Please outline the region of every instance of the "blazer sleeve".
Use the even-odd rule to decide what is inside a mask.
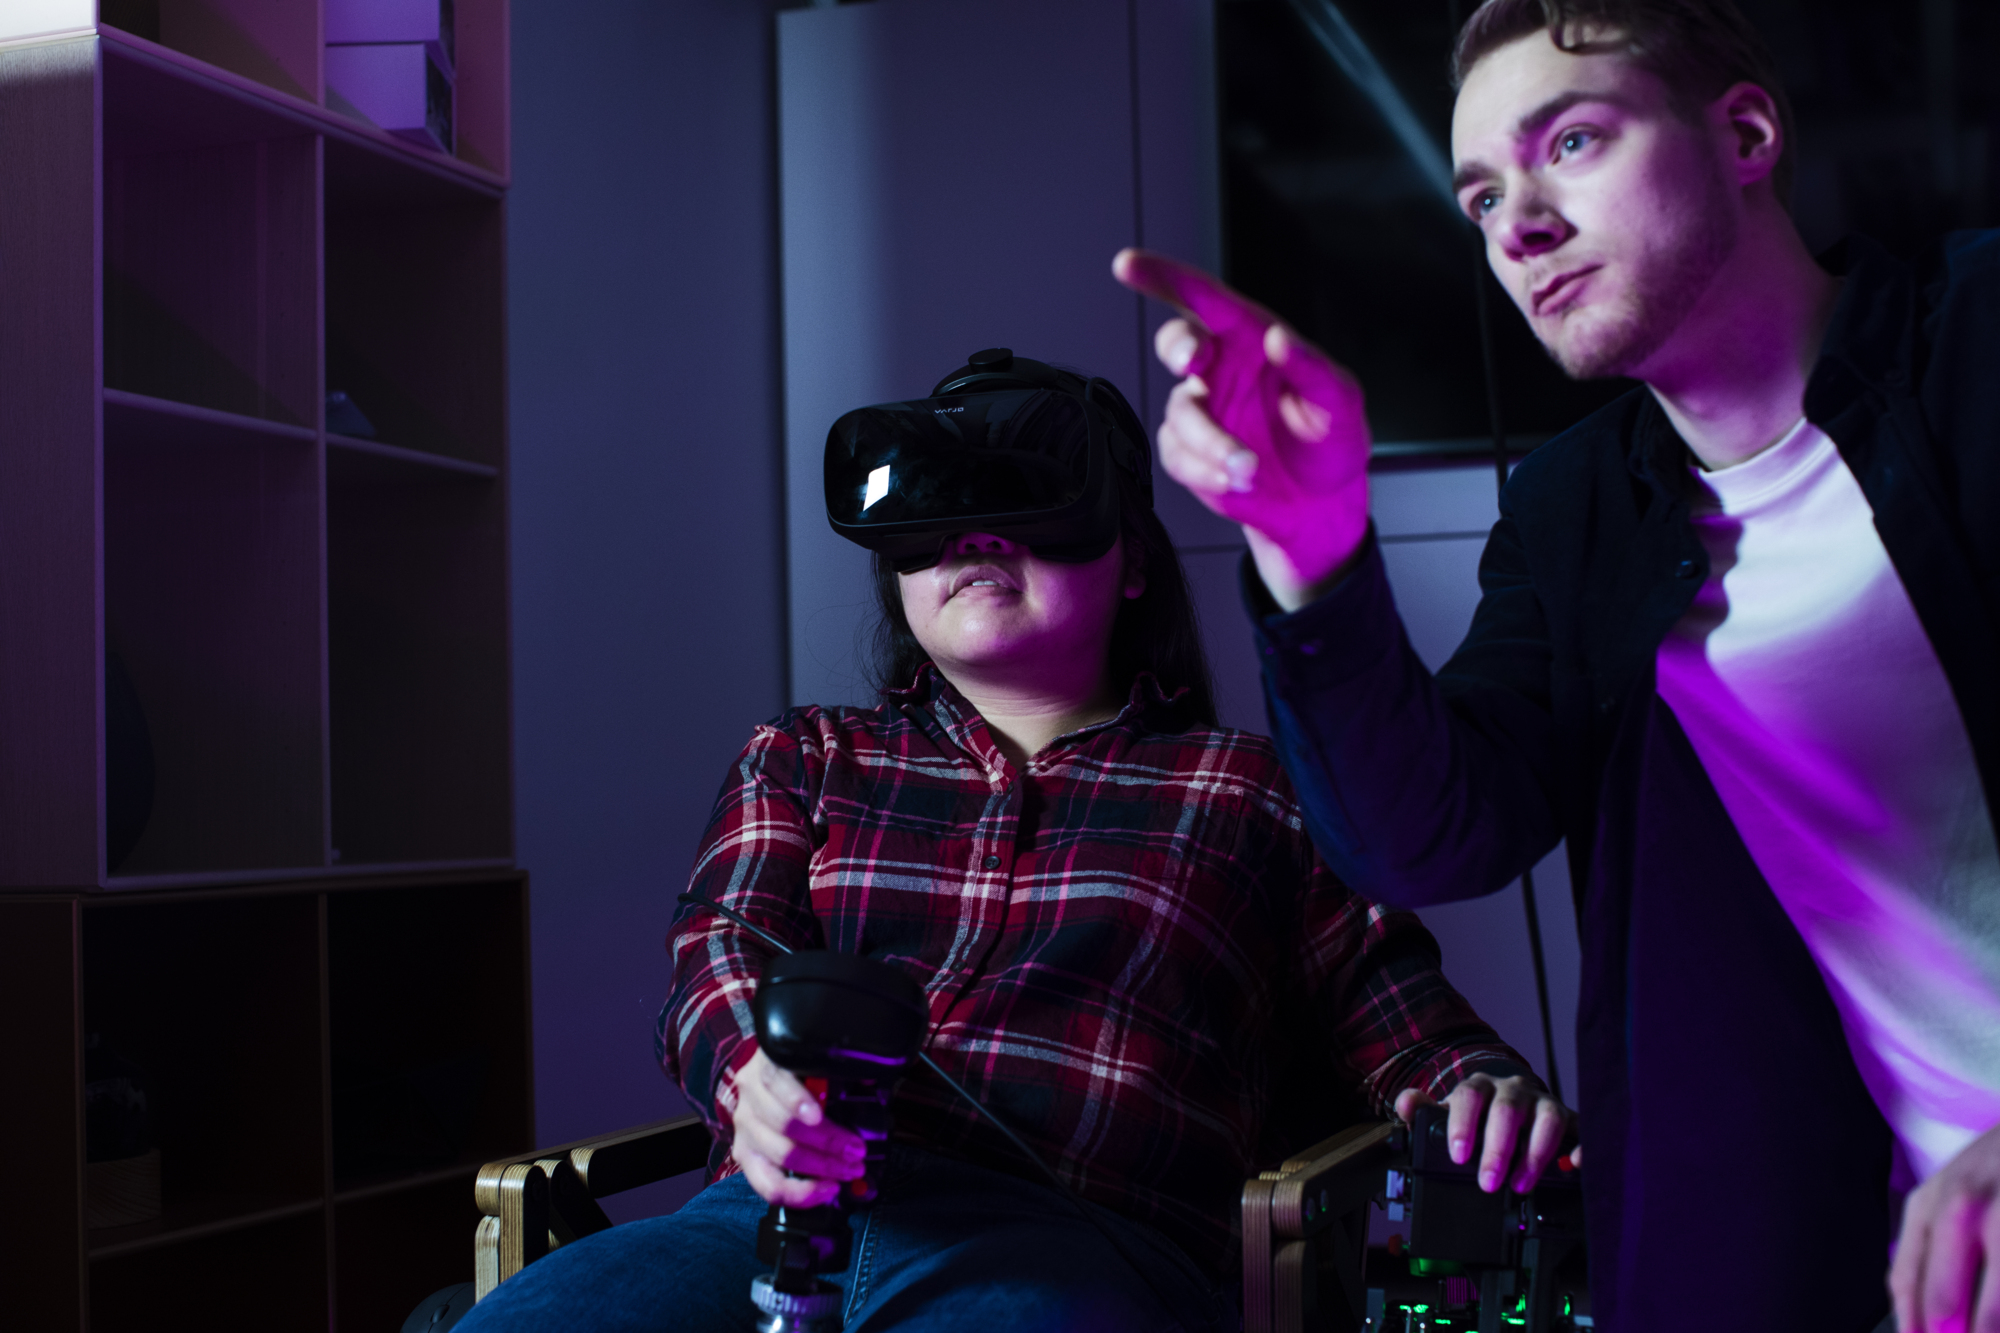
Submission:
[[[1256,628],[1266,702],[1276,744],[1302,804],[1309,833],[1329,865],[1352,889],[1375,901],[1414,907],[1480,896],[1501,889],[1551,850],[1562,835],[1556,806],[1555,747],[1550,702],[1551,639],[1506,498],[1480,563],[1482,598],[1466,639],[1435,678],[1416,657],[1395,607],[1379,547],[1371,529],[1359,566],[1327,595],[1289,615],[1276,609],[1247,556],[1243,566],[1244,591]]]

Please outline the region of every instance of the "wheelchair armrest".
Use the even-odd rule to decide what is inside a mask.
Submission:
[[[1362,1306],[1361,1277],[1367,1230],[1367,1208],[1378,1187],[1394,1123],[1384,1122],[1355,1125],[1285,1160],[1281,1167],[1246,1182],[1242,1196],[1244,1333],[1270,1333],[1325,1324],[1336,1329],[1358,1328]],[[1319,1285],[1323,1269],[1329,1270],[1335,1286],[1322,1316]],[[1323,1248],[1330,1263],[1320,1262]]]
[[[625,1129],[486,1164],[475,1178],[475,1203],[484,1216],[475,1235],[476,1294],[481,1300],[497,1285],[554,1248],[612,1225],[595,1200],[706,1166],[711,1139],[699,1117],[690,1115]]]

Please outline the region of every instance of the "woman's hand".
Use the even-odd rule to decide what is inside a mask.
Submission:
[[[1216,513],[1242,524],[1264,583],[1282,608],[1293,611],[1324,592],[1351,566],[1367,535],[1369,436],[1360,386],[1352,376],[1258,305],[1199,270],[1152,252],[1127,249],[1114,258],[1113,273],[1126,286],[1179,309],[1185,317],[1166,322],[1156,336],[1156,352],[1168,370],[1183,379],[1172,392],[1158,436],[1162,469]]]
[[[760,1049],[737,1076],[732,1154],[752,1188],[768,1202],[801,1208],[829,1204],[837,1198],[843,1182],[865,1174],[865,1144],[857,1134],[828,1120],[820,1103],[793,1075],[772,1063]]]
[[[1453,1162],[1461,1165],[1471,1160],[1482,1111],[1486,1118],[1477,1179],[1482,1191],[1497,1192],[1513,1163],[1512,1189],[1521,1195],[1529,1192],[1558,1153],[1572,1122],[1572,1113],[1535,1081],[1519,1076],[1498,1079],[1476,1072],[1457,1085],[1446,1098],[1448,1151]],[[1408,1124],[1419,1106],[1434,1104],[1431,1098],[1419,1089],[1407,1088],[1396,1099],[1395,1113]],[[1528,1131],[1523,1149],[1521,1142],[1523,1127]]]

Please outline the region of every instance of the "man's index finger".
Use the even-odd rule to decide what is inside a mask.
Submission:
[[[1208,330],[1219,335],[1243,330],[1259,333],[1271,320],[1269,315],[1256,305],[1200,269],[1159,253],[1138,249],[1122,250],[1114,261],[1113,272],[1119,281],[1153,299],[1172,305],[1201,322]]]

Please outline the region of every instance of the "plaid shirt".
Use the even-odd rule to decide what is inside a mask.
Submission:
[[[1406,1086],[1440,1096],[1474,1068],[1505,1075],[1527,1069],[1440,975],[1435,941],[1415,917],[1361,901],[1320,864],[1271,744],[1259,735],[1190,723],[1146,674],[1117,718],[1061,736],[1017,771],[967,701],[929,668],[877,709],[800,707],[757,730],[725,782],[692,873],[692,891],[731,907],[795,947],[852,951],[902,967],[923,986],[931,1009],[930,1054],[1028,1141],[1083,1196],[1161,1229],[1212,1272],[1235,1267],[1237,1203],[1246,1176],[1310,1139],[1271,1144],[1274,1091],[1292,1078],[1300,1031],[1337,1087],[1383,1113]],[[715,1175],[727,1174],[735,1077],[756,1049],[749,1001],[770,948],[717,913],[690,906],[676,919],[673,986],[658,1023],[660,1058],[717,1135]],[[915,1067],[894,1095],[896,1137],[1031,1178],[1036,1169],[927,1072]]]

